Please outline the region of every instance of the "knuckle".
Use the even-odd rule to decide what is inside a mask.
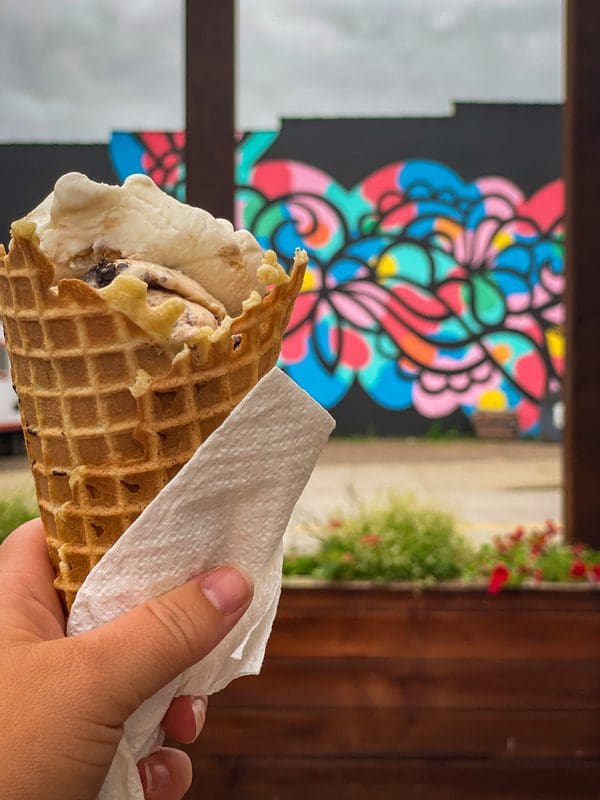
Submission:
[[[163,630],[177,648],[177,653],[183,655],[190,660],[197,659],[202,641],[202,632],[196,620],[187,608],[176,600],[168,596],[153,598],[145,606],[147,614],[152,617],[152,622]]]

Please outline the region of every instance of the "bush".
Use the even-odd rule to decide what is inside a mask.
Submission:
[[[284,575],[305,575],[328,580],[417,581],[430,582],[458,578],[474,555],[457,531],[455,520],[450,515],[422,507],[407,499],[391,498],[387,504],[377,508],[362,507],[352,516],[331,518],[325,526],[315,532],[321,540],[319,552],[312,555],[289,554],[284,561]]]
[[[554,582],[595,582],[600,580],[600,552],[589,549],[577,544],[568,544],[563,541],[559,527],[549,519],[543,529],[536,529],[528,532],[521,526],[516,527],[511,533],[498,537],[491,543],[484,544],[480,547],[466,576],[485,578],[492,593],[496,593],[504,586],[518,586],[525,583]]]
[[[23,523],[39,515],[34,501],[20,496],[13,496],[15,497],[0,498],[0,543],[17,527]]]
[[[284,559],[284,576],[301,575],[330,580],[411,581],[427,583],[457,579],[467,582],[487,582],[489,591],[495,593],[506,587],[543,582],[600,582],[600,552],[565,543],[556,524],[549,520],[543,529],[527,533],[521,525],[512,532],[476,549],[468,545],[458,533],[455,521],[449,515],[425,508],[405,499],[391,498],[386,506],[371,508],[363,506],[354,515],[334,517],[314,531],[320,540],[319,551],[310,555],[291,553]]]

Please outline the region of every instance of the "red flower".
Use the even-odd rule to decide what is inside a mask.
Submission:
[[[548,519],[545,523],[546,528],[546,532],[551,535],[558,533],[559,529],[558,525],[552,520]]]
[[[503,538],[497,536],[494,540],[494,545],[496,549],[499,553],[504,553],[508,550],[508,546]]]
[[[591,575],[593,580],[600,581],[600,563],[598,563],[591,566]]]
[[[329,519],[328,524],[330,528],[335,529],[340,527],[343,525],[343,521],[341,518],[337,517],[333,517]]]
[[[544,549],[547,543],[550,534],[537,532],[532,535],[530,540],[531,542],[531,554],[535,556],[539,555]]]
[[[510,535],[510,538],[513,542],[517,542],[523,539],[525,535],[525,530],[523,526],[517,526],[514,530]]]
[[[503,564],[498,564],[494,569],[490,577],[488,585],[488,592],[492,594],[497,594],[505,583],[508,581],[510,573],[507,567]]]
[[[360,539],[361,543],[365,545],[370,547],[374,547],[381,543],[381,537],[376,534],[365,534]]]
[[[571,546],[571,549],[574,554],[579,555],[584,552],[585,548],[585,545],[581,544],[576,544]]]
[[[569,576],[575,578],[580,578],[585,576],[587,571],[586,565],[582,560],[578,559],[574,559],[570,567],[569,572]]]
[[[538,582],[542,580],[543,578],[543,570],[538,568],[534,570],[533,576],[535,581]]]
[[[352,553],[348,552],[344,552],[341,556],[341,561],[346,564],[352,564],[356,561]]]

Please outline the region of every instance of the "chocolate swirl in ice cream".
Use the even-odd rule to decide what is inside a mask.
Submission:
[[[118,276],[127,274],[140,280],[148,286],[146,301],[150,307],[155,308],[175,296],[182,301],[184,306],[182,313],[174,322],[169,338],[172,343],[182,343],[191,338],[195,332],[204,327],[208,327],[215,330],[227,315],[224,305],[196,282],[181,273],[171,269],[147,262],[130,259],[121,259],[111,260],[103,259],[80,278],[98,290],[102,290],[111,285]]]
[[[109,285],[117,275],[129,266],[125,263],[120,263],[103,259],[88,271],[89,272],[82,276],[82,280],[97,289],[102,289]]]

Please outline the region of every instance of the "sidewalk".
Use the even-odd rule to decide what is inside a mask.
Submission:
[[[476,440],[444,441],[434,442],[417,439],[413,440],[375,440],[371,441],[333,440],[328,443],[294,512],[287,543],[300,545],[304,537],[295,533],[302,524],[352,507],[353,499],[369,500],[393,491],[398,494],[411,494],[452,513],[457,517],[465,533],[477,543],[520,524],[528,526],[543,523],[547,518],[561,521],[561,446],[556,444],[521,442],[488,443]]]
[[[492,443],[470,440],[432,442],[420,439],[355,441],[334,439],[328,443],[294,512],[287,539],[289,545],[305,541],[304,535],[297,532],[303,523],[325,519],[331,514],[351,509],[355,499],[368,501],[388,493],[411,494],[454,514],[460,522],[463,531],[476,542],[509,530],[517,524],[531,525],[539,524],[550,518],[561,521],[561,446],[553,444],[522,442]],[[0,463],[0,495],[32,490],[32,482],[26,460],[22,458],[1,458]]]

